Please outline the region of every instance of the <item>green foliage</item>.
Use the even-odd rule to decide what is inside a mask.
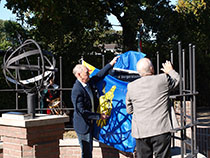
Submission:
[[[11,0],[6,3],[7,8],[12,10],[18,17],[27,29],[21,27],[18,23],[12,22],[4,22],[0,21],[0,29],[4,28],[0,33],[0,49],[5,49],[9,46],[19,44],[17,31],[21,35],[22,39],[32,38],[39,42],[42,48],[53,52],[59,62],[59,56],[63,57],[63,73],[65,76],[64,81],[65,87],[71,87],[74,80],[71,70],[82,56],[88,61],[93,62],[95,67],[101,67],[101,56],[94,57],[87,54],[101,51],[98,47],[100,44],[115,43],[123,47],[123,52],[129,50],[137,50],[137,45],[136,34],[142,25],[143,32],[141,34],[143,50],[155,63],[156,59],[156,52],[159,51],[161,62],[170,58],[169,52],[172,50],[177,53],[177,42],[181,40],[183,48],[187,48],[189,43],[196,45],[196,69],[200,71],[197,74],[197,88],[200,93],[198,101],[200,105],[209,105],[209,101],[208,97],[210,93],[208,90],[210,86],[208,82],[209,74],[209,53],[210,49],[209,45],[210,41],[210,6],[209,1],[197,0],[179,0],[176,7],[169,5],[169,0],[154,0],[150,1],[144,0],[89,0],[91,1],[83,0],[78,1],[74,0],[62,0],[58,1],[54,0],[39,0],[33,1]],[[118,32],[110,29],[110,25],[106,16],[111,14],[115,15],[123,28],[123,32]],[[104,55],[107,63],[113,54]],[[151,40],[151,34],[155,37]]]
[[[203,0],[178,0],[178,5],[176,7],[177,12],[178,12],[186,14],[192,13],[197,16],[199,16],[198,12],[199,12],[200,9],[206,9],[206,2]]]
[[[5,26],[4,25],[5,22],[2,20],[0,20],[0,50],[7,50],[8,46],[12,45],[11,44],[6,38]]]
[[[210,93],[209,91],[210,85],[208,82],[208,78],[210,78],[209,68],[210,52],[209,41],[210,43],[210,34],[209,30],[210,24],[210,14],[209,9],[210,5],[208,1],[198,0],[179,0],[176,9],[179,15],[180,22],[179,23],[180,27],[179,32],[177,35],[177,39],[182,42],[186,47],[188,45],[187,44],[191,43],[196,46],[196,86],[199,93],[197,102],[199,106],[204,106],[208,107],[209,105],[209,97]]]
[[[171,25],[167,23],[169,18],[176,22],[173,10],[169,5],[169,0],[158,0],[150,1],[130,0],[126,1],[118,0],[110,0],[106,1],[102,0],[94,0],[88,1],[84,0],[78,1],[71,0],[51,1],[16,1],[12,0],[7,2],[6,6],[19,16],[17,17],[26,22],[30,25],[38,41],[42,41],[45,48],[52,46],[53,51],[58,52],[62,52],[71,50],[71,54],[77,55],[78,51],[84,53],[90,53],[94,48],[92,44],[99,41],[97,41],[104,32],[110,26],[107,20],[107,15],[112,14],[116,16],[123,28],[122,34],[124,51],[131,50],[137,50],[136,34],[140,27],[138,24],[140,19],[142,19],[145,27],[143,36],[148,39],[150,31],[156,34],[160,41],[167,41],[168,34],[166,34],[163,40],[162,34],[166,27]]]
[[[3,50],[8,50],[6,49],[10,46],[14,47],[20,44],[21,40],[22,42],[26,39],[30,37],[29,32],[18,23],[13,21],[6,21],[0,20],[0,49]]]
[[[94,0],[89,1],[83,0],[79,1],[71,0],[65,0],[57,1],[51,0],[53,1],[29,1],[25,2],[21,1],[9,1],[6,6],[14,11],[13,12],[17,13],[18,17],[26,22],[30,25],[32,33],[34,32],[35,37],[38,41],[42,41],[43,47],[47,48],[50,47],[55,53],[62,52],[69,52],[71,49],[71,54],[78,55],[78,51],[79,52],[85,53],[89,51],[93,48],[93,44],[98,37],[100,32],[105,29],[108,25],[106,18],[106,13],[100,5],[98,1]],[[24,19],[21,17],[25,17]]]
[[[142,0],[144,1],[136,0],[123,1],[121,0],[111,0],[107,1],[103,1],[106,5],[108,12],[109,12],[116,16],[120,23],[123,28],[123,45],[124,51],[131,50],[137,50],[136,32],[140,30],[141,25],[139,25],[139,21],[142,21],[144,25],[142,37],[143,40],[148,41],[150,40],[150,33],[152,33],[156,34],[157,40],[156,42],[160,41],[163,42],[167,41],[169,35],[174,34],[169,31],[165,31],[166,27],[170,26],[170,23],[172,23],[176,21],[174,14],[176,14],[173,10],[173,8],[169,5],[169,1],[165,0],[156,0],[150,1]],[[170,19],[174,20],[171,22],[168,20]]]

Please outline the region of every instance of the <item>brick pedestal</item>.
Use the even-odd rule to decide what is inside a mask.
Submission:
[[[35,118],[31,119],[21,120],[9,118],[0,118],[0,130],[1,138],[3,142],[3,157],[6,158],[59,158],[59,139],[63,137],[64,129],[64,122],[70,121],[68,116],[49,115],[37,114]]]

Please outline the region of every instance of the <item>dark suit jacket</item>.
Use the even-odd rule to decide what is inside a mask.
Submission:
[[[85,133],[89,132],[90,126],[92,126],[91,120],[99,120],[100,118],[100,114],[96,113],[94,113],[90,110],[92,109],[91,100],[87,92],[81,83],[77,80],[76,81],[73,87],[71,95],[71,98],[74,108],[73,122],[74,128],[76,132],[82,134],[87,134]],[[89,82],[88,82],[91,87],[91,89],[94,89],[95,88],[97,83],[105,77],[108,73],[108,71],[113,67],[109,64],[107,64],[104,68],[99,71],[96,75],[91,78],[90,78]],[[94,90],[92,90],[93,92],[94,95]],[[96,100],[94,97],[94,101]]]

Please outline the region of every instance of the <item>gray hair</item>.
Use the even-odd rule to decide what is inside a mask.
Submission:
[[[73,71],[72,71],[75,76],[76,76],[77,73],[81,73],[83,71],[84,67],[85,66],[81,64],[77,64],[73,69]]]
[[[150,74],[152,74],[151,68],[153,68],[153,65],[151,61],[147,58],[143,58],[139,60],[137,64],[137,71],[139,72],[140,76],[144,76]]]

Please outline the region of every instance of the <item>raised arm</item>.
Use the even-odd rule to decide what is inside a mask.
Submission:
[[[176,87],[179,83],[180,79],[180,75],[174,70],[170,61],[166,61],[166,62],[162,64],[163,68],[161,68],[162,71],[168,75],[169,89],[172,89]]]
[[[118,56],[117,56],[113,58],[111,62],[106,65],[105,66],[105,67],[100,70],[96,75],[92,77],[93,82],[97,82],[105,77],[108,73],[111,68],[112,70],[112,68],[117,61],[117,59],[120,57]]]

